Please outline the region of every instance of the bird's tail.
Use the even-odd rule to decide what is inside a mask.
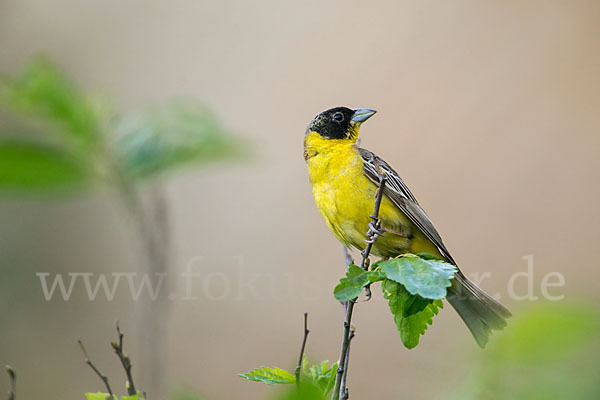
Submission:
[[[506,318],[511,316],[510,311],[479,288],[459,271],[455,276],[452,286],[448,288],[448,292],[447,299],[465,323],[478,344],[481,348],[485,347],[491,334],[492,330],[500,330],[506,326]]]

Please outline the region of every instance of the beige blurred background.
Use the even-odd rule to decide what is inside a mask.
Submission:
[[[599,225],[600,67],[600,3],[596,1],[463,1],[339,2],[221,1],[0,1],[0,74],[16,74],[33,54],[48,54],[87,90],[116,99],[116,108],[132,110],[182,95],[197,96],[213,108],[225,126],[256,144],[255,161],[180,173],[167,185],[173,219],[174,273],[181,273],[193,257],[202,257],[195,267],[203,276],[193,281],[196,300],[174,300],[169,326],[169,358],[164,360],[169,388],[190,387],[212,399],[260,399],[270,395],[272,388],[243,380],[235,375],[264,364],[292,368],[300,345],[302,312],[310,312],[309,359],[337,359],[343,310],[330,293],[344,269],[341,247],[327,229],[314,205],[301,152],[304,129],[314,115],[331,106],[369,107],[380,112],[361,129],[362,145],[382,155],[402,175],[433,220],[465,272],[492,273],[481,286],[500,297],[517,314],[532,302],[509,299],[507,285],[512,274],[528,269],[524,256],[534,255],[534,292],[540,297],[540,283],[547,272],[558,271],[565,276],[565,288],[550,288],[551,294],[597,302]],[[82,392],[102,390],[102,384],[84,364],[75,339],[84,339],[91,354],[118,387],[121,383],[118,361],[107,347],[117,318],[126,331],[135,332],[135,306],[125,289],[112,301],[88,301],[81,286],[76,287],[72,301],[44,300],[36,273],[137,271],[140,261],[130,225],[111,192],[101,192],[47,202],[0,197],[0,260],[2,268],[0,363],[11,363],[19,373],[19,398],[82,398]],[[381,294],[375,290],[374,299],[355,308],[356,339],[353,343],[349,381],[353,398],[442,398],[469,373],[471,355],[480,352],[456,314],[447,306],[414,351],[403,348]],[[133,337],[129,336],[135,374],[142,374]],[[518,279],[515,290],[522,295],[528,289],[524,279]],[[8,388],[5,379],[0,379],[0,392]],[[186,290],[178,280],[178,297]]]

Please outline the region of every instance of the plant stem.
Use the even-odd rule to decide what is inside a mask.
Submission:
[[[350,342],[354,335],[353,331],[351,335],[351,325],[353,309],[357,299],[353,299],[345,303],[344,333],[343,334],[341,350],[338,366],[335,385],[332,394],[332,400],[340,400],[348,398],[348,391],[346,387],[346,379],[348,366]],[[360,266],[364,270],[368,269],[367,261],[369,257],[372,247],[378,236],[378,230],[380,229],[379,212],[387,178],[384,172],[380,170],[379,179],[379,186],[375,196],[374,213],[370,217],[372,220],[372,226],[367,234],[368,240],[365,249],[361,252],[362,258]]]
[[[332,400],[341,399],[341,387],[342,379],[347,369],[347,363],[346,365],[348,351],[350,343],[350,331],[353,308],[356,300],[351,300],[345,303],[345,310],[346,308],[344,323],[344,331],[340,356],[339,360],[335,385],[332,394]]]
[[[297,387],[299,390],[300,384],[300,379],[302,364],[304,356],[305,348],[307,340],[308,335],[310,331],[308,330],[307,323],[308,313],[304,312],[304,334],[299,357],[298,364],[295,370],[296,382]]]
[[[124,335],[120,329],[118,321],[116,323],[116,328],[118,335],[118,343],[113,341],[112,346],[120,360],[125,371],[127,379],[127,387],[128,395],[131,396],[137,394],[131,371],[132,365],[129,356],[124,353],[123,348],[123,339]]]
[[[77,340],[85,357],[85,363],[89,365],[90,367],[98,376],[103,382],[110,396],[110,399],[113,400],[114,396],[108,380],[107,376],[101,373],[91,360],[81,340]]]
[[[16,392],[16,375],[13,369],[13,368],[8,365],[5,366],[5,367],[9,376],[10,382],[10,388],[8,394],[8,400],[15,400]]]

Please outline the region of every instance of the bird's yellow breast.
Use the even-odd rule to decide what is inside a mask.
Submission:
[[[338,239],[347,246],[363,249],[366,243],[366,234],[371,215],[374,210],[374,200],[377,188],[364,174],[363,161],[353,141],[342,139],[325,139],[315,132],[309,132],[305,138],[305,158],[308,165],[310,179],[316,204],[327,224]],[[373,254],[381,256],[398,255],[408,250],[413,238],[414,226],[386,195],[382,200],[379,217],[385,227],[407,235],[403,236],[386,233],[375,242]]]

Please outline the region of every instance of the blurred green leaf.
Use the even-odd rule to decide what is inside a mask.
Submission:
[[[13,111],[22,112],[29,116],[46,119],[55,123],[69,136],[88,141],[96,136],[99,132],[100,123],[96,112],[88,100],[64,74],[59,68],[43,58],[37,58],[30,63],[19,77],[13,80],[5,80],[0,87],[0,100]]]
[[[463,400],[528,400],[567,399],[590,400],[600,398],[600,312],[597,306],[553,302],[549,304],[535,306],[524,312],[518,313],[504,331],[498,333],[496,338],[480,356],[479,362],[474,365],[473,373],[452,398]]]
[[[144,114],[132,116],[122,119],[117,128],[121,136],[115,149],[118,153],[122,164],[129,174],[136,177],[148,177],[175,167],[190,163],[206,163],[239,156],[244,154],[242,144],[222,128],[212,113],[198,103],[179,101],[164,107],[151,110]]]
[[[30,142],[0,142],[0,190],[33,191],[63,189],[81,186],[86,182],[87,174],[83,166],[67,154],[57,149],[31,143]]]
[[[206,398],[197,393],[193,389],[188,387],[184,387],[176,391],[171,397],[172,400],[202,400]]]
[[[287,371],[277,367],[261,367],[244,374],[238,375],[252,381],[262,382],[270,385],[281,384],[288,384],[295,383],[296,380],[295,375]]]
[[[319,388],[315,386],[310,382],[305,382],[303,381],[299,388],[291,387],[277,394],[274,398],[277,400],[324,400],[329,398],[328,396],[324,396]]]
[[[85,393],[85,396],[87,400],[108,400],[110,399],[110,395],[107,393],[98,392],[96,393]],[[117,396],[113,396],[114,399],[117,399]]]
[[[419,342],[420,335],[424,334],[428,326],[432,324],[434,316],[438,314],[438,309],[443,307],[441,300],[436,300],[429,303],[420,311],[415,312],[421,305],[407,312],[407,308],[414,307],[415,295],[410,294],[402,285],[392,280],[387,279],[382,282],[382,289],[384,296],[388,301],[388,304],[404,346],[411,349],[417,346]]]
[[[327,397],[335,385],[337,370],[337,362],[330,366],[328,360],[323,361],[319,364],[309,365],[306,359],[305,359],[302,366],[303,378],[300,383],[304,383],[304,379],[310,381],[312,385],[318,388],[323,396]]]
[[[424,298],[433,299],[442,299],[446,297],[447,291],[447,287],[451,286],[451,280],[457,270],[456,266],[437,259],[427,259],[411,254],[406,254],[395,258],[378,263],[378,266],[385,275],[390,279],[403,285],[412,295],[419,295]]]
[[[138,392],[137,394],[129,396],[123,396],[122,395],[121,400],[144,400],[143,395],[142,393]]]
[[[84,394],[87,400],[109,400],[111,396],[107,393],[98,392],[96,393],[88,393],[90,392]],[[142,394],[138,392],[136,395],[128,396],[123,396],[119,399],[121,400],[144,400]],[[118,399],[118,396],[114,395],[113,396],[114,399]]]

